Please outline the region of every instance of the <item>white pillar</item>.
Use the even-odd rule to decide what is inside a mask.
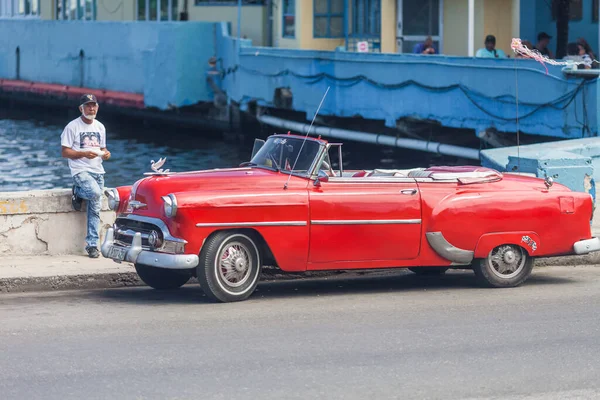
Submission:
[[[475,53],[474,46],[474,23],[475,23],[474,19],[475,11],[474,0],[468,0],[468,56],[473,57]]]

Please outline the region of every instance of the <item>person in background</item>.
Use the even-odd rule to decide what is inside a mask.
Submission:
[[[542,32],[538,34],[537,39],[537,43],[535,47],[536,50],[543,55],[549,57],[547,58],[553,59],[554,57],[553,53],[551,51],[548,47],[551,38],[553,37],[544,32]]]
[[[596,61],[596,57],[591,47],[586,40],[582,37],[578,38],[576,43],[581,46],[582,46],[585,52],[589,58],[591,63],[591,67],[592,69],[596,69],[600,68],[600,64]]]
[[[102,163],[110,158],[111,154],[106,147],[106,131],[104,125],[96,119],[99,106],[96,97],[92,94],[87,94],[82,96],[79,104],[80,116],[70,122],[64,129],[61,135],[62,157],[68,159],[68,163],[74,184],[72,188],[72,206],[77,211],[81,210],[83,200],[87,200],[87,220],[86,251],[90,258],[98,258],[100,254],[98,248],[102,192],[104,187],[104,176],[105,172]]]
[[[591,58],[587,55],[583,46],[575,42],[572,42],[567,44],[567,56],[564,57],[563,60],[571,60],[577,63],[586,63],[584,64],[578,64],[576,69],[591,69]]]
[[[495,48],[496,43],[496,39],[494,35],[487,35],[484,42],[485,46],[484,48],[480,48],[476,53],[475,57],[492,58],[507,58],[503,50]]]
[[[432,40],[431,36],[428,36],[423,43],[419,43],[414,46],[413,51],[414,54],[437,54],[437,51],[433,44],[433,40]]]

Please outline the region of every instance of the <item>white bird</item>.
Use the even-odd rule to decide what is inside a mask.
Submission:
[[[160,167],[162,167],[166,161],[166,156],[165,158],[161,158],[157,161],[151,160],[151,166],[152,170],[159,172]]]

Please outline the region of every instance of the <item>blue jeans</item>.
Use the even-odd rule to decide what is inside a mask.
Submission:
[[[99,239],[99,230],[102,195],[104,187],[104,175],[87,172],[81,172],[73,176],[75,187],[75,195],[87,201],[87,234],[86,239],[87,247],[97,247]]]

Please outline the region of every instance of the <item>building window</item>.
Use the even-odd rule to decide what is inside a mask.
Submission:
[[[283,0],[283,10],[282,35],[283,37],[294,38],[295,36],[295,0]]]
[[[56,19],[61,20],[96,20],[96,0],[56,0]]]
[[[220,6],[238,6],[238,0],[194,0],[194,5]],[[242,5],[265,5],[265,0],[242,0]]]
[[[170,21],[177,20],[178,0],[136,0],[136,19],[142,21]]]
[[[0,0],[0,17],[29,18],[39,18],[40,0]]]
[[[344,0],[314,0],[314,19],[313,36],[321,38],[339,38],[344,37]]]

